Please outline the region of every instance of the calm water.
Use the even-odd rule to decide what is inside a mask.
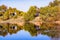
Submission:
[[[60,31],[59,30],[54,28],[55,29],[51,29],[47,30],[45,27],[45,29],[41,28],[38,26],[31,24],[25,24],[23,27],[16,24],[11,24],[1,23],[0,26],[0,40],[60,40]]]

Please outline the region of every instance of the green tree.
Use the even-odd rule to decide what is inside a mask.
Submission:
[[[35,16],[38,12],[37,13],[38,9],[36,6],[31,6],[25,15],[25,19],[29,21],[29,20],[33,20],[35,17]]]

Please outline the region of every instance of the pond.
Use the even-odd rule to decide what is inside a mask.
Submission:
[[[28,24],[30,23],[23,25],[25,26],[20,26],[16,24],[3,23],[0,23],[0,40],[60,40],[60,31],[57,29],[52,29],[46,30],[48,29],[42,29],[38,26],[32,24]]]

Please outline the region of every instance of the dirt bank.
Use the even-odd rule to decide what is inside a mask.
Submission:
[[[15,19],[14,18],[4,21],[0,20],[0,23],[7,23],[16,24],[22,26],[25,24],[24,18],[23,17],[19,17]]]
[[[41,26],[42,22],[42,19],[39,17],[37,17],[31,21],[29,21],[29,22],[39,26]]]

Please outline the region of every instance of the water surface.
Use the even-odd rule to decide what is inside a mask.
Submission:
[[[30,23],[23,25],[25,26],[20,26],[16,24],[3,23],[0,23],[0,40],[60,40],[60,31],[58,29],[52,28],[54,29],[49,29],[49,30],[41,28],[38,26],[32,24],[28,24]]]

